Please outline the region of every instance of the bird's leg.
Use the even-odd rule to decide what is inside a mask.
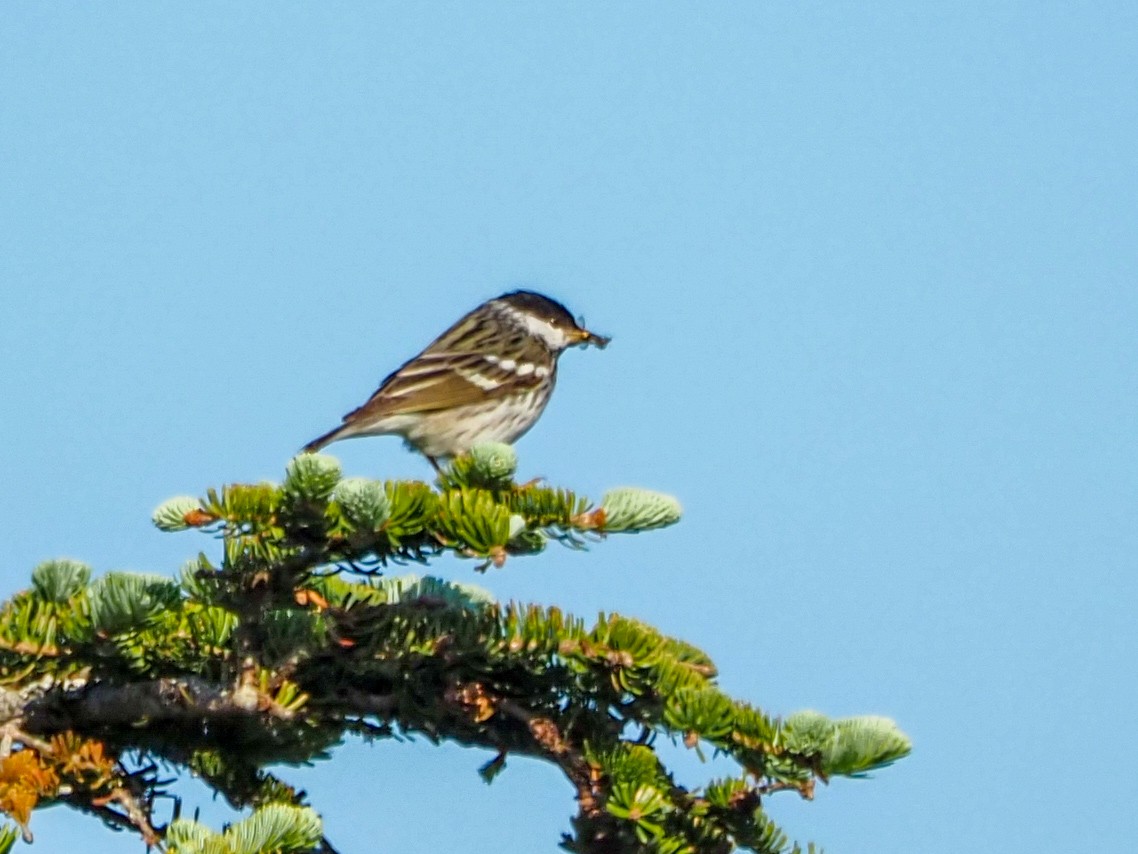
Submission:
[[[439,476],[443,476],[443,471],[440,466],[435,457],[429,455],[425,455],[427,460],[428,460]]]

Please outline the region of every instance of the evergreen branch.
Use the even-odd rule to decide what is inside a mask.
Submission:
[[[291,461],[282,484],[232,484],[198,499],[176,498],[155,510],[154,523],[166,530],[199,529],[222,538],[220,564],[201,554],[182,571],[181,580],[114,572],[92,581],[90,569],[73,561],[50,561],[34,569],[32,586],[0,606],[0,808],[26,833],[32,809],[59,800],[182,854],[221,851],[250,854],[267,844],[282,852],[331,851],[317,816],[299,792],[264,770],[268,765],[317,761],[351,732],[373,739],[413,734],[485,748],[495,755],[480,771],[488,781],[502,771],[510,753],[537,757],[559,769],[576,793],[579,808],[563,847],[577,852],[784,852],[790,843],[762,809],[762,799],[786,790],[810,798],[816,782],[836,775],[859,776],[906,756],[912,745],[891,720],[869,716],[834,720],[810,711],[781,722],[720,690],[715,666],[702,651],[635,619],[603,613],[592,627],[556,608],[497,603],[480,588],[427,577],[374,578],[389,563],[427,560],[446,551],[500,567],[509,556],[537,554],[551,537],[578,547],[616,531],[647,531],[679,520],[679,504],[668,496],[627,488],[608,492],[599,507],[567,490],[515,482],[513,450],[490,447],[454,462],[435,484],[343,478],[338,462],[320,454]],[[155,825],[151,808],[168,783],[153,776],[156,766],[192,772],[237,808],[253,808],[251,816],[220,833],[188,820]],[[659,735],[698,751],[705,745],[737,762],[739,775],[692,788],[679,784],[652,748]],[[343,579],[352,572],[367,575],[362,583]]]
[[[201,723],[232,718],[291,717],[291,712],[274,707],[266,698],[245,687],[229,689],[195,676],[183,676],[119,684],[104,682],[90,684],[79,690],[49,693],[29,703],[21,717],[29,732],[54,732],[64,730],[94,731],[114,727],[152,725],[162,723]]]

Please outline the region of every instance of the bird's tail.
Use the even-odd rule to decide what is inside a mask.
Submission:
[[[300,451],[304,453],[315,453],[327,445],[345,436],[349,429],[349,425],[342,424],[305,445]]]

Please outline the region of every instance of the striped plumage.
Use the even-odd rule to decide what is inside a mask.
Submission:
[[[345,416],[341,425],[303,448],[311,453],[336,440],[360,436],[399,435],[437,466],[436,458],[462,454],[481,441],[514,442],[533,426],[546,406],[555,385],[558,357],[568,346],[594,344],[603,348],[609,341],[579,326],[562,304],[530,291],[515,291],[486,302],[467,314],[420,353],[386,378],[367,402]]]

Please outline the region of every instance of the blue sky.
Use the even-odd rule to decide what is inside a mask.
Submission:
[[[863,8],[828,3],[610,4],[9,4],[0,18],[0,433],[6,474],[0,500],[3,592],[21,588],[38,560],[68,554],[105,569],[173,572],[207,542],[153,531],[148,514],[161,499],[227,482],[279,477],[291,453],[364,399],[383,376],[479,301],[521,284],[550,292],[615,340],[609,350],[567,353],[554,403],[519,447],[523,471],[591,494],[629,483],[676,493],[687,512],[676,529],[606,541],[585,555],[559,549],[475,579],[471,562],[441,561],[438,575],[483,584],[499,597],[558,604],[587,617],[603,609],[638,616],[709,651],[728,691],[781,715],[809,706],[835,716],[876,712],[894,717],[915,740],[914,756],[866,781],[836,781],[809,803],[774,797],[769,809],[794,836],[837,852],[1130,850],[1138,839],[1134,678],[1138,391],[1138,7],[1127,3],[879,3]],[[344,746],[329,764],[285,773],[307,788],[341,851],[552,851],[573,809],[571,788],[549,767],[516,759],[490,788],[474,772],[486,756],[456,747]],[[34,816],[37,850],[142,850],[88,819],[54,809]],[[426,478],[429,467],[390,438],[334,445],[350,474]],[[689,784],[713,773],[679,750],[672,758]],[[189,783],[183,791],[217,821],[225,815]]]

